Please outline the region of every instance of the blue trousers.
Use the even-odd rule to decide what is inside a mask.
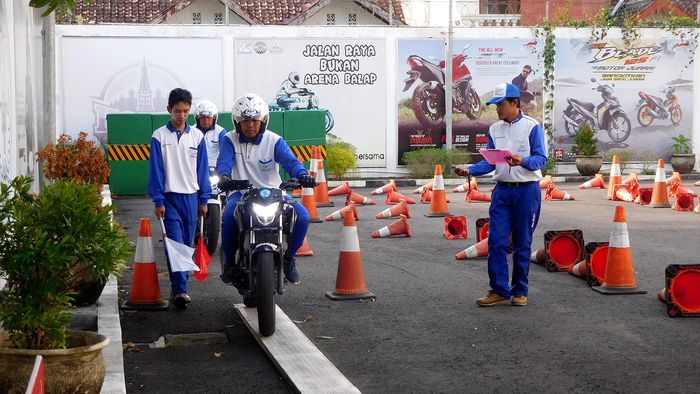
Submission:
[[[488,269],[491,291],[508,299],[513,295],[528,296],[528,278],[531,250],[532,236],[539,219],[541,204],[541,193],[538,182],[532,182],[519,187],[511,188],[501,184],[497,185],[492,194],[492,199],[489,209],[488,260]],[[512,233],[513,257],[512,281],[509,287],[509,277],[507,257],[507,251],[511,234]]]
[[[168,238],[192,247],[198,217],[198,198],[197,193],[190,194],[166,193],[164,202],[165,212],[164,222]],[[187,293],[188,272],[172,272],[168,258],[168,270],[171,283],[172,294],[175,295],[182,293]]]
[[[237,201],[243,196],[239,193],[234,193],[228,198],[223,217],[222,230],[222,247],[226,261],[235,261],[235,254],[238,249],[239,229],[234,216],[234,212]],[[284,257],[294,257],[297,251],[302,245],[307,232],[310,219],[309,213],[303,205],[297,201],[291,204],[296,213],[296,222],[293,228],[289,246]],[[291,196],[285,195],[285,200],[291,200]]]

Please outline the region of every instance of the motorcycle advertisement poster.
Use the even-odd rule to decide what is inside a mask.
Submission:
[[[542,44],[533,39],[454,39],[452,61],[453,69],[453,101],[452,120],[453,146],[464,148],[473,154],[472,161],[481,160],[478,150],[486,147],[488,128],[499,119],[493,106],[484,105],[492,96],[496,85],[505,82],[515,83],[521,90],[523,112],[541,121],[542,115],[542,66],[537,54],[541,50]],[[402,165],[404,152],[429,147],[442,147],[445,143],[445,78],[444,41],[439,39],[407,39],[398,41],[397,89],[398,105],[398,156]]]
[[[326,131],[355,146],[359,167],[386,167],[386,68],[385,41],[381,39],[346,40],[342,39],[307,39],[281,38],[277,39],[257,39],[235,40],[234,66],[235,70],[234,90],[236,96],[252,91],[264,98],[273,110],[290,110],[313,109],[326,110]]]
[[[672,152],[672,137],[683,134],[690,139],[692,131],[693,68],[691,64],[693,56],[689,48],[689,43],[679,38],[641,39],[626,45],[622,39],[609,39],[599,42],[590,42],[590,38],[557,38],[555,42],[556,48],[556,70],[554,99],[554,135],[553,148],[564,152],[563,161],[575,161],[575,156],[572,151],[573,136],[583,123],[587,121],[596,133],[599,152],[605,155],[608,151],[629,150],[631,160],[646,160],[650,157],[668,158]]]

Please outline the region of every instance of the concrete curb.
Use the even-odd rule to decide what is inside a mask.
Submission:
[[[119,393],[126,393],[125,382],[123,358],[122,335],[120,323],[118,300],[117,282],[114,276],[111,275],[97,303],[98,332],[106,336],[110,339],[110,343],[103,351],[103,355],[106,367],[106,373],[101,392],[106,394]]]

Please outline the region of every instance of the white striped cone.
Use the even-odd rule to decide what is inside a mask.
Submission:
[[[613,156],[613,161],[611,165],[610,173],[609,182],[607,193],[607,199],[612,200],[613,191],[614,185],[622,183],[621,171],[620,166],[618,154]]]
[[[569,273],[575,276],[585,279],[587,275],[586,262],[587,261],[583,260],[572,266],[571,271],[569,271]]]

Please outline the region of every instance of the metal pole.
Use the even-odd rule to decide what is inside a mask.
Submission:
[[[548,21],[549,21],[549,7],[550,5],[549,0],[546,0],[545,5],[545,20]]]
[[[56,74],[55,51],[55,42],[56,38],[55,29],[55,14],[52,13],[48,16],[42,18],[42,81],[43,95],[42,99],[43,119],[41,130],[38,134],[37,142],[39,148],[43,148],[46,144],[56,141]],[[41,188],[43,189],[45,180],[43,176],[37,176]],[[43,164],[39,163],[38,170],[40,174],[43,173]]]
[[[453,15],[453,0],[449,0],[448,13],[448,24],[445,59],[445,68],[446,72],[444,88],[445,86],[445,117],[444,117],[446,125],[446,148],[451,150],[452,146],[452,77],[453,73],[452,60],[452,55],[453,23],[452,19]]]
[[[392,26],[393,24],[393,0],[389,0],[388,2],[389,16],[389,25]]]

